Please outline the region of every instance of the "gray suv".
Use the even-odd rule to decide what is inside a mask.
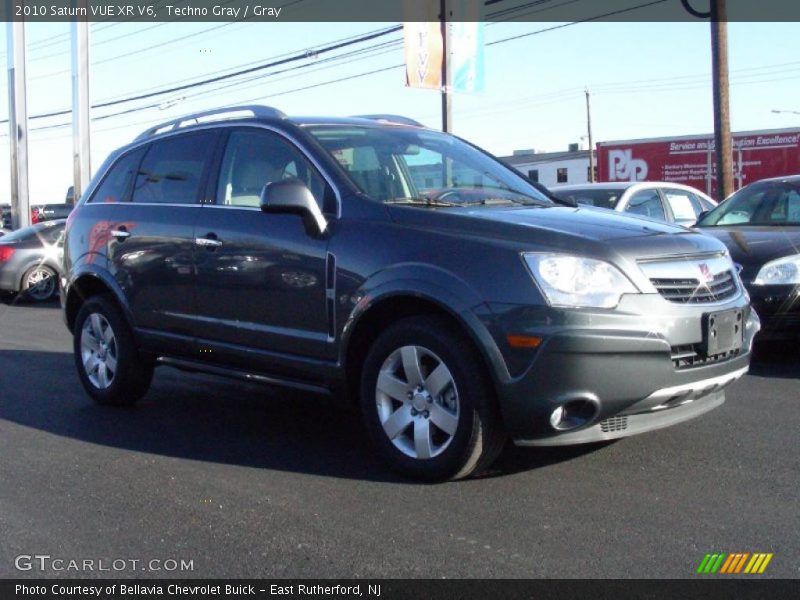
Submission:
[[[699,416],[724,402],[723,388],[747,372],[752,341],[760,325],[724,246],[714,238],[664,223],[573,206],[552,197],[485,152],[456,137],[422,127],[407,119],[386,115],[351,118],[292,118],[268,107],[239,107],[195,114],[151,128],[109,157],[71,214],[67,226],[62,300],[66,322],[73,335],[77,370],[88,395],[101,404],[132,405],[147,392],[158,364],[338,396],[357,404],[379,454],[395,469],[425,481],[461,478],[490,466],[508,437],[519,445],[548,446],[609,440],[664,427]]]

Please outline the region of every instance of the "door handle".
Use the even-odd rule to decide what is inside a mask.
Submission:
[[[216,248],[222,246],[222,241],[213,237],[204,237],[200,238],[196,238],[195,241],[196,245],[207,248],[211,249]]]
[[[120,240],[127,239],[132,234],[123,228],[111,231],[111,236]]]

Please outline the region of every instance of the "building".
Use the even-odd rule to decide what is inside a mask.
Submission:
[[[504,162],[519,171],[530,179],[548,187],[565,184],[572,184],[587,183],[589,179],[589,171],[590,155],[589,150],[579,150],[577,144],[572,144],[569,150],[560,152],[537,152],[533,150],[523,150],[515,151],[513,155],[499,158]]]

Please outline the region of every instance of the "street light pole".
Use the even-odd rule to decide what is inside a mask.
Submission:
[[[12,228],[26,227],[31,224],[31,216],[29,200],[28,159],[28,123],[26,89],[25,23],[21,20],[8,22],[7,27],[8,90],[9,98],[9,131],[11,174],[10,184]]]
[[[589,160],[590,164],[589,171],[589,182],[594,184],[596,180],[595,173],[595,161],[592,130],[591,116],[590,93],[587,87],[585,91],[586,100],[587,122],[587,129],[589,153]]]
[[[76,20],[72,25],[72,83],[73,167],[74,190],[73,198],[78,199],[86,188],[91,177],[90,156],[90,108],[89,85],[89,25],[87,21]],[[86,0],[78,0],[77,5],[86,7]]]
[[[713,83],[715,141],[717,172],[717,195],[719,200],[727,198],[733,191],[732,147],[730,121],[727,29],[727,21],[726,0],[711,0],[712,75]]]
[[[449,85],[449,32],[447,6],[447,0],[440,0],[440,19],[442,42],[442,60],[441,77],[442,93],[441,97],[442,103],[442,131],[447,132],[452,132],[452,103]]]

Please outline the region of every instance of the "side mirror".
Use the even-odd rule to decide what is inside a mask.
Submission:
[[[264,186],[260,196],[260,207],[263,213],[297,214],[302,217],[308,230],[316,234],[321,234],[325,232],[328,224],[313,195],[306,185],[297,178],[271,182]]]

